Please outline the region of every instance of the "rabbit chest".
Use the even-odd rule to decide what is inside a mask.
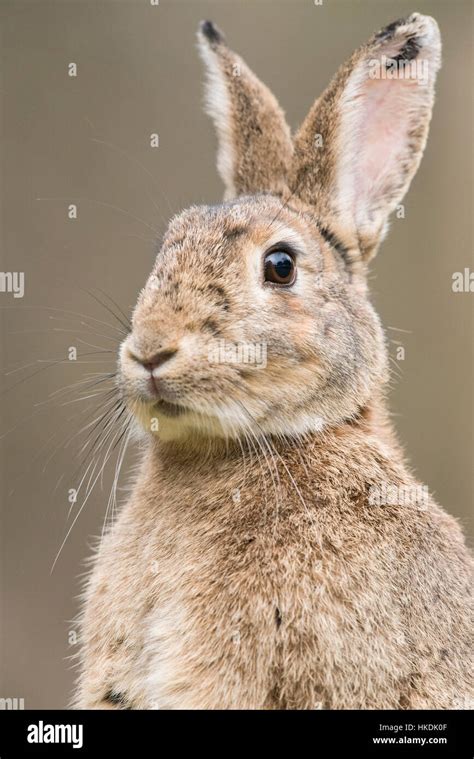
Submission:
[[[264,469],[261,459],[240,466],[226,460],[193,468],[154,467],[146,474],[101,547],[89,587],[85,619],[88,643],[87,657],[97,660],[97,699],[106,697],[124,708],[334,708],[349,676],[355,689],[369,671],[377,682],[405,670],[403,628],[396,602],[385,591],[390,572],[395,583],[396,547],[388,550],[388,530],[374,521],[373,514],[354,519],[354,494],[341,492],[333,499],[314,473],[283,460],[280,467]]]

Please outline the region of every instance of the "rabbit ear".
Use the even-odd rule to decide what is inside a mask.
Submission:
[[[425,146],[433,103],[435,78],[440,65],[441,41],[435,19],[415,13],[405,19],[398,20],[373,36],[365,46],[361,47],[339,71],[327,89],[315,103],[295,138],[295,154],[290,183],[292,192],[315,207],[324,223],[348,254],[356,259],[368,259],[373,255],[386,227],[387,217],[403,197],[417,169]]]
[[[200,51],[206,67],[208,76],[207,91],[207,109],[215,124],[218,138],[218,169],[226,188],[226,198],[263,191],[271,191],[277,193],[288,192],[285,178],[290,167],[293,149],[290,131],[282,111],[272,93],[253,73],[241,58],[228,48],[221,32],[209,20],[200,24],[198,35]]]

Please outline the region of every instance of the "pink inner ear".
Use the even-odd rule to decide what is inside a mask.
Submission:
[[[384,218],[401,198],[418,164],[424,144],[424,127],[426,123],[426,108],[430,103],[432,82],[425,78],[430,61],[421,54],[413,61],[408,61],[403,69],[387,70],[382,61],[382,55],[379,51],[376,58],[363,61],[350,77],[341,106],[341,118],[339,176],[339,207],[342,212],[350,214],[360,230],[370,233],[383,224]],[[379,64],[380,78],[371,78],[369,66],[375,59]],[[398,54],[397,50],[390,49],[383,52],[384,61]]]
[[[398,184],[401,168],[400,164],[404,159],[408,150],[410,117],[409,112],[412,95],[411,89],[418,86],[416,82],[401,80],[369,81],[365,86],[365,92],[359,104],[363,102],[359,134],[356,139],[359,144],[359,153],[355,156],[354,173],[354,189],[356,204],[360,210],[360,202],[367,202],[378,207],[379,194],[384,194],[392,183]]]

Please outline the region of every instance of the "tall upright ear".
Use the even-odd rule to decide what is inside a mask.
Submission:
[[[429,17],[414,13],[407,18],[395,21],[372,37],[367,44],[358,49],[339,71],[327,89],[313,106],[295,138],[295,153],[290,182],[291,191],[316,208],[319,215],[354,258],[367,260],[374,254],[386,227],[388,216],[404,196],[421,160],[427,137],[434,96],[434,85],[441,58],[440,34],[436,21]]]
[[[271,92],[253,73],[239,56],[229,49],[221,32],[208,20],[200,24],[198,35],[200,52],[207,70],[207,109],[215,124],[218,138],[218,169],[226,188],[226,198],[263,191],[279,193],[287,192],[286,178],[291,164],[293,148],[290,132],[282,110]]]

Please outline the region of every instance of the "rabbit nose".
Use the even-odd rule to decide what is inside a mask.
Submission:
[[[150,357],[140,358],[135,356],[136,360],[152,373],[157,368],[161,366],[165,363],[177,353],[177,348],[167,349],[162,350]]]

